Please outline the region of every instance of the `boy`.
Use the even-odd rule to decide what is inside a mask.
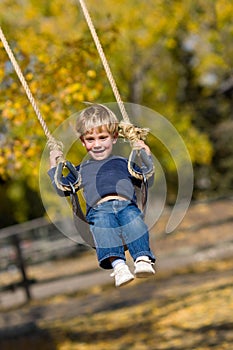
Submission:
[[[100,267],[107,269],[113,268],[113,272],[110,276],[115,277],[115,286],[119,287],[131,282],[135,277],[147,277],[155,274],[153,267],[155,258],[149,246],[149,236],[148,229],[142,218],[142,214],[137,206],[134,185],[140,186],[140,180],[135,179],[128,171],[128,160],[122,157],[112,155],[113,145],[117,142],[118,132],[118,121],[114,113],[109,109],[102,105],[96,104],[89,107],[82,111],[76,125],[76,129],[80,137],[81,142],[90,156],[89,160],[85,161],[75,168],[81,175],[81,187],[83,188],[87,211],[86,218],[89,223],[95,244],[97,256]],[[61,151],[50,151],[50,169],[48,173],[53,182],[56,168],[56,159],[62,155]],[[124,248],[126,244],[128,249],[134,261],[135,266],[134,275],[130,271],[126,263]],[[136,143],[137,147],[144,148],[148,155],[150,155],[150,148],[141,140]],[[72,182],[72,174],[70,174],[62,180],[67,183]]]

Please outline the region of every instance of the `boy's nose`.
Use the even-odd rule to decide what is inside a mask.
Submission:
[[[97,148],[95,147],[100,147],[100,141],[99,140],[95,140],[94,147]]]

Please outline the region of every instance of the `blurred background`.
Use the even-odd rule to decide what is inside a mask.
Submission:
[[[152,138],[149,143],[165,174],[168,188],[165,213],[152,232],[152,242],[161,255],[161,284],[166,279],[172,266],[181,269],[183,259],[193,266],[191,270],[179,270],[178,274],[190,277],[191,271],[200,274],[214,270],[226,278],[231,268],[233,175],[233,65],[233,2],[225,0],[170,1],[164,0],[145,1],[119,0],[87,0],[88,7],[122,97],[123,101],[146,106],[162,115],[170,121],[182,137],[189,152],[194,170],[194,185],[191,209],[182,225],[169,237],[164,234],[165,219],[176,200],[177,188],[177,170],[164,147]],[[42,290],[32,293],[29,287],[40,281],[49,281],[96,270],[96,262],[93,253],[88,247],[73,243],[60,234],[56,227],[47,220],[39,189],[40,160],[46,143],[46,139],[33,110],[17,77],[1,42],[0,43],[0,264],[1,272],[0,299],[4,313],[13,306],[36,299],[43,294]],[[83,101],[106,103],[113,102],[114,98],[78,1],[72,0],[0,0],[0,24],[12,49],[49,128],[52,132],[67,118],[84,108]],[[154,345],[154,337],[143,338],[134,343],[124,339],[111,349],[207,349],[212,348],[220,350],[232,348],[232,338],[226,330],[232,326],[233,320],[228,313],[220,321],[226,326],[210,328],[211,320],[200,323],[199,333],[214,335],[209,345],[204,337],[191,344],[167,343],[163,338],[163,327],[168,327],[167,319],[161,327],[161,345]],[[66,336],[68,331],[60,330],[59,346],[53,338],[54,328],[42,331],[31,315],[34,323],[28,323],[28,328],[22,328],[23,321],[19,319],[19,332],[6,334],[6,322],[1,324],[4,330],[0,335],[1,349],[11,349],[11,341],[30,330],[31,334],[35,331],[35,344],[39,344],[38,349],[45,349],[46,339],[50,339],[48,349],[91,349],[93,345],[83,337],[80,343],[75,342],[80,335]],[[143,309],[131,310],[130,315],[140,314],[140,325],[146,329],[143,317],[158,307],[158,316],[163,314],[158,305],[145,304]],[[233,305],[229,287],[233,281],[225,279],[217,287],[225,291],[226,310]],[[205,294],[202,289],[203,299],[197,308],[188,312],[207,316],[209,310],[203,309]],[[169,334],[173,340],[182,339],[186,328],[175,334],[175,323]],[[175,254],[178,258],[169,265],[165,263],[173,251],[170,247],[178,247]],[[192,327],[181,311],[185,306],[180,304],[179,318],[188,328]],[[113,294],[117,298],[123,298],[122,307],[131,305],[126,295]],[[107,292],[100,287],[92,291],[97,299]],[[161,286],[168,291],[165,297],[168,306],[172,298],[168,287]],[[111,342],[105,344],[100,336],[100,350],[108,349]],[[193,257],[201,248],[207,253],[200,257]],[[80,158],[76,155],[77,163],[83,158],[83,151],[80,147]],[[56,295],[45,290],[44,298]],[[146,322],[155,323],[151,313]],[[113,337],[124,334],[118,328]],[[76,291],[81,282],[77,283],[70,292]],[[152,297],[147,286],[146,299]],[[76,319],[73,326],[82,328]],[[8,314],[8,320],[15,319],[13,314]],[[207,289],[210,294],[213,286],[208,285]],[[217,337],[218,331],[222,331],[222,338]],[[212,282],[216,273],[208,277]],[[222,300],[217,292],[215,300]],[[112,305],[113,310],[121,306]],[[105,336],[110,337],[109,328]],[[151,291],[155,288],[150,281]],[[54,275],[54,265],[58,276]],[[20,295],[13,294],[20,290]]]

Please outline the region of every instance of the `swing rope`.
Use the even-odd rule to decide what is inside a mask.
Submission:
[[[150,129],[137,127],[132,124],[131,123],[118,89],[106,57],[94,25],[91,17],[84,0],[79,0],[80,5],[82,9],[83,13],[91,34],[104,68],[111,87],[116,100],[120,110],[123,120],[119,124],[119,131],[118,129],[119,136],[124,138],[130,141],[132,149],[132,151],[129,157],[128,168],[131,175],[138,179],[143,180],[144,176],[134,170],[132,164],[136,154],[140,155],[140,151],[134,144],[134,142],[140,139],[145,140],[148,133]],[[148,179],[154,172],[154,167],[150,166],[146,176]]]
[[[91,17],[84,0],[79,0],[80,5],[81,7],[88,26],[95,44],[100,58],[102,62],[104,68],[111,87],[116,100],[123,118],[119,125],[119,136],[123,137],[131,142],[132,148],[134,149],[133,143],[139,139],[145,139],[150,129],[136,127],[131,123],[118,89],[106,57],[97,33]]]
[[[26,80],[24,77],[22,72],[9,45],[7,40],[0,26],[0,37],[3,45],[13,66],[18,77],[32,106],[37,117],[43,129],[44,133],[48,140],[48,143],[51,150],[56,148],[62,151],[63,147],[63,146],[61,142],[56,140],[51,134],[42,115],[36,102],[34,97],[33,96]]]
[[[81,7],[88,26],[95,44],[100,58],[102,62],[104,68],[108,79],[117,102],[123,118],[124,122],[130,124],[130,121],[127,113],[123,103],[118,89],[112,73],[109,65],[104,52],[98,36],[92,20],[84,0],[79,0],[80,5]]]
[[[50,132],[44,119],[37,104],[35,99],[23,74],[20,68],[4,34],[0,26],[0,38],[7,54],[19,79],[32,106],[39,122],[40,122],[42,128],[47,139],[47,143],[50,151],[55,150],[63,151],[64,146],[62,142],[55,139]],[[73,168],[71,163],[66,161],[63,156],[57,157],[57,164],[63,167],[68,165],[71,168]],[[63,191],[66,190],[70,190],[70,188],[66,186],[60,184],[56,175],[55,181],[58,188]],[[78,180],[74,187],[76,190],[80,186],[80,182]]]

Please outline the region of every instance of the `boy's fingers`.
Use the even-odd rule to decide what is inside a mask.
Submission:
[[[50,156],[52,157],[56,157],[54,158],[59,157],[63,155],[63,152],[61,151],[53,150],[50,152]]]
[[[143,148],[147,151],[149,151],[149,147],[147,146],[143,140],[139,140],[135,142],[134,145],[134,146],[138,147]]]

